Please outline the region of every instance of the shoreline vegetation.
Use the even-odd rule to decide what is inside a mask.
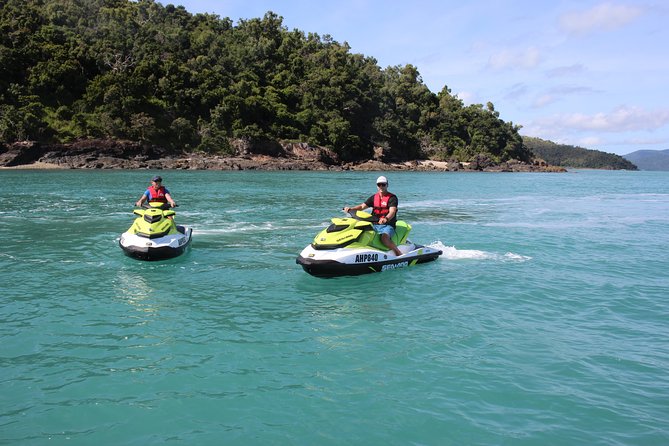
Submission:
[[[281,17],[270,10],[261,18],[233,20],[211,14],[192,14],[183,7],[149,1],[95,0],[80,2],[8,0],[0,12],[4,33],[3,74],[0,78],[0,141],[11,144],[0,153],[9,167],[38,161],[73,168],[295,169],[421,168],[411,160],[431,159],[449,163],[449,169],[515,169],[534,165],[534,155],[523,144],[519,125],[503,120],[492,102],[467,105],[445,85],[435,94],[424,84],[418,68],[410,64],[382,68],[374,57],[352,52],[350,46],[326,35],[286,28]],[[24,141],[40,141],[24,151],[13,150]],[[97,145],[99,150],[84,150],[83,146]],[[109,152],[107,146],[128,148]]]
[[[425,85],[417,67],[409,64],[382,68],[374,57],[352,52],[350,46],[327,35],[288,29],[279,15],[269,10],[262,18],[241,19],[235,24],[230,18],[209,14],[191,14],[184,7],[150,1],[96,0],[81,2],[7,0],[0,13],[5,38],[0,55],[3,71],[0,77],[0,167],[107,169],[312,170],[565,171],[560,166],[633,169],[633,165],[613,155],[583,152],[571,157],[566,146],[554,147],[548,142],[521,136],[521,125],[503,120],[492,102],[466,105],[446,84],[436,94]]]
[[[390,159],[381,148],[377,148],[373,158],[354,162],[341,162],[332,150],[324,147],[314,147],[304,143],[251,144],[247,141],[234,141],[235,154],[227,156],[195,152],[176,151],[130,141],[96,140],[88,140],[65,144],[43,144],[31,141],[0,145],[0,169],[142,169],[161,170],[165,169],[186,170],[260,170],[270,171],[291,170],[324,170],[341,171],[348,170],[371,171],[466,171],[505,172],[566,172],[566,168],[548,165],[540,159],[530,163],[514,160],[497,163],[484,154],[474,157],[471,162],[447,161],[420,159],[404,161]]]

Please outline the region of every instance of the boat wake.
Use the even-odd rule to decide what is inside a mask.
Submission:
[[[482,260],[488,260],[510,262],[523,262],[531,260],[532,257],[522,255],[509,252],[504,254],[494,253],[478,250],[464,250],[458,249],[453,246],[446,246],[440,240],[427,245],[429,247],[441,250],[443,253],[442,258],[453,260],[467,259]]]

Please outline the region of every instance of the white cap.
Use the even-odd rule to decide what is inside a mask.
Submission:
[[[377,178],[376,183],[386,183],[387,185],[388,181],[387,178],[385,176],[381,176]]]

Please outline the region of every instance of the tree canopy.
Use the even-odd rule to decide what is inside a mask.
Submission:
[[[398,160],[422,157],[467,161],[481,152],[498,161],[515,159],[528,162],[531,156],[518,132],[521,127],[502,121],[492,103],[467,106],[445,86],[437,95],[431,92],[423,82],[417,68],[411,65],[380,68],[373,57],[352,53],[348,44],[335,41],[331,36],[286,29],[280,16],[268,11],[264,17],[233,22],[212,14],[191,14],[181,6],[163,5],[152,0],[4,0],[0,15],[0,141],[7,142],[26,140],[61,142],[92,138],[137,140],[177,150],[200,150],[216,153],[230,153],[230,138],[300,141],[331,148],[345,160],[368,159],[376,146],[382,146]]]

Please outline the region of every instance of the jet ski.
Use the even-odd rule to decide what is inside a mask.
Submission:
[[[133,212],[137,217],[129,229],[120,236],[119,244],[125,254],[131,257],[142,260],[161,260],[175,257],[183,253],[190,245],[193,229],[178,225],[174,221],[175,211],[162,203],[150,203],[149,207],[141,209],[135,209]]]
[[[351,211],[347,218],[332,218],[329,226],[318,233],[311,244],[305,247],[297,258],[296,263],[301,265],[306,272],[317,277],[332,277],[344,275],[358,275],[401,268],[435,260],[442,254],[441,250],[413,243],[407,239],[412,226],[401,220],[397,221],[393,240],[401,252],[402,256],[397,256],[382,243],[379,236],[373,228],[373,224],[378,220],[369,213],[361,211]]]

